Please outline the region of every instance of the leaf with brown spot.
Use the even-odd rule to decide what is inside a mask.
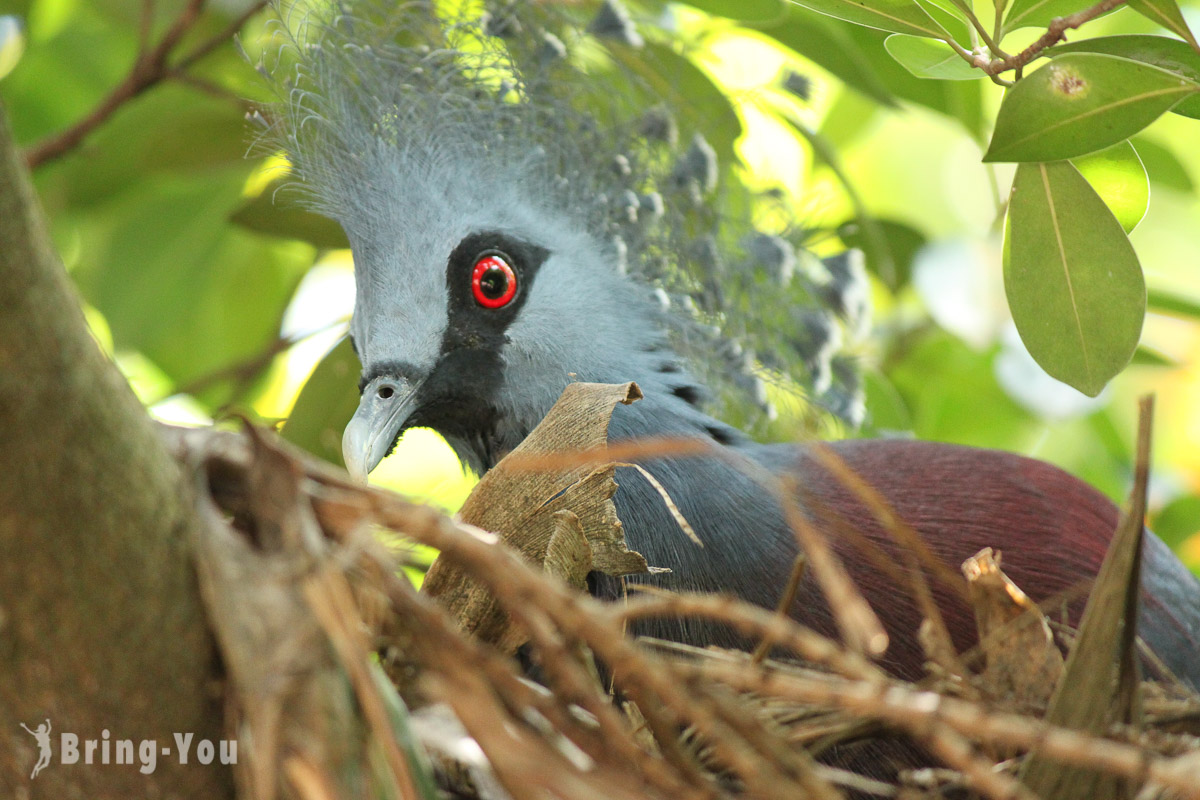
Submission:
[[[1056,58],[1009,89],[1001,105],[985,162],[1049,162],[1084,155],[1109,147],[1137,133],[1182,100],[1200,91],[1200,83],[1155,65],[1107,54],[1078,52]]]

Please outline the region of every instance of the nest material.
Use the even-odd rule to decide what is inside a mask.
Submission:
[[[505,484],[506,509],[470,502],[466,512],[514,524],[496,535],[378,490],[361,487],[257,434],[172,433],[177,451],[193,468],[210,527],[197,546],[202,581],[231,681],[226,690],[241,754],[238,765],[244,797],[435,797],[435,776],[444,791],[475,797],[647,798],[664,797],[950,797],[967,793],[990,798],[1200,798],[1200,698],[1163,674],[1139,683],[1129,671],[1133,642],[1106,614],[1127,622],[1139,524],[1119,531],[1080,629],[1066,637],[1002,573],[998,555],[985,551],[965,565],[982,641],[975,652],[955,653],[932,605],[922,633],[930,674],[917,684],[892,678],[859,651],[824,637],[779,614],[721,596],[640,594],[619,605],[601,603],[578,591],[579,576],[605,562],[627,571],[645,564],[620,546],[603,475],[612,465],[693,445],[663,441],[607,447],[592,433],[573,441],[570,432],[588,427],[553,421],[591,419],[632,396],[635,388],[576,386],[538,431],[486,480]],[[651,615],[690,615],[724,622],[764,644],[758,653],[704,650],[628,638],[627,623]],[[824,765],[823,754],[879,739],[916,741],[944,766],[902,770],[885,780]],[[438,601],[396,575],[395,558],[378,544],[375,525],[442,552],[432,577]],[[547,508],[546,498],[568,498],[563,508]]]

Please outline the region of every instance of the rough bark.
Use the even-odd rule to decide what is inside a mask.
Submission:
[[[196,764],[196,742],[224,738],[215,648],[206,624],[187,545],[193,505],[183,477],[127,383],[90,337],[73,287],[49,241],[46,225],[0,109],[0,797],[232,797],[230,768]],[[62,764],[60,733],[101,740],[106,730],[112,740],[133,740],[135,764],[95,763]],[[51,722],[52,762],[33,780],[29,779],[39,748],[20,723],[34,728],[48,718]],[[152,774],[142,774],[136,755],[138,742],[155,739],[160,750]],[[181,766],[173,737],[176,732],[193,734],[190,765]]]

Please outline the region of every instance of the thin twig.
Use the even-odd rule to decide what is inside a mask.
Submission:
[[[243,359],[221,367],[172,388],[169,393],[147,403],[150,407],[175,395],[193,395],[201,392],[216,384],[230,382],[238,386],[244,385],[255,379],[277,356],[307,339],[346,323],[346,319],[340,319],[313,330],[293,336],[279,337],[271,341],[261,350]]]
[[[999,46],[998,41],[999,37],[993,37],[986,29],[976,15],[972,12],[968,6],[965,10],[967,19],[971,24],[991,53],[1002,59],[1010,56]]]
[[[174,66],[175,70],[186,70],[205,57],[226,41],[232,39],[252,17],[268,5],[271,0],[257,0],[241,14],[235,18],[221,31],[203,43],[194,50],[185,56]]]
[[[1032,717],[987,708],[981,705],[891,683],[872,684],[865,681],[812,680],[796,675],[725,663],[716,660],[676,666],[681,670],[690,670],[709,679],[721,681],[738,690],[766,694],[825,707],[834,707],[881,719],[911,732],[916,738],[926,738],[931,731],[943,725],[972,740],[1025,749],[1037,749],[1059,762],[1102,770],[1140,784],[1150,779],[1190,799],[1200,798],[1200,790],[1185,758],[1167,759],[1138,747],[1048,724]]]
[[[185,69],[210,53],[230,37],[253,15],[266,5],[267,0],[259,0],[217,35],[205,41],[173,67],[167,63],[178,45],[199,19],[206,0],[190,0],[186,6],[154,48],[141,47],[129,74],[87,115],[69,128],[28,149],[25,156],[27,166],[31,170],[66,154],[80,145],[84,139],[105,122],[125,104],[164,80],[173,76],[176,69]],[[153,4],[146,3],[143,16],[143,34],[148,35],[150,13]]]
[[[150,35],[152,30],[155,7],[155,0],[143,0],[142,11],[139,28],[139,34],[138,57],[140,58],[149,48]]]
[[[994,77],[1008,70],[1018,70],[1016,77],[1020,78],[1022,68],[1047,49],[1065,38],[1066,32],[1078,28],[1084,24],[1124,4],[1127,0],[1103,0],[1089,8],[1064,17],[1055,18],[1047,28],[1046,32],[1028,47],[1017,54],[993,61],[985,65],[977,65],[987,74]]]
[[[777,616],[784,618],[789,618],[788,612],[795,601],[805,570],[807,560],[803,553],[798,553],[794,560],[791,574],[775,610]],[[764,637],[754,651],[752,658],[753,663],[760,664],[766,657],[771,647],[771,641]]]

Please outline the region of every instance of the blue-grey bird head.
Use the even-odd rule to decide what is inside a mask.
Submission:
[[[645,371],[640,363],[662,336],[645,295],[619,276],[612,263],[615,255],[604,241],[569,218],[557,218],[511,181],[502,193],[471,191],[467,174],[462,194],[452,194],[447,185],[412,208],[410,194],[403,205],[404,224],[388,226],[369,244],[352,233],[359,283],[351,334],[363,368],[361,403],[343,438],[344,459],[353,473],[368,473],[392,448],[405,429],[416,426],[437,429],[471,468],[482,471],[526,437],[571,380],[632,380]]]
[[[572,380],[641,383],[644,391],[672,391],[692,404],[698,400],[666,343],[693,347],[738,376],[734,382],[765,406],[765,393],[753,370],[772,358],[770,343],[796,344],[774,329],[751,351],[717,333],[721,325],[750,336],[754,321],[787,319],[818,295],[797,278],[791,246],[781,238],[721,233],[717,217],[705,206],[717,183],[716,155],[701,133],[689,136],[678,153],[674,117],[658,105],[633,120],[615,99],[607,109],[577,90],[597,63],[598,40],[633,50],[645,46],[617,2],[607,2],[592,26],[550,29],[540,4],[500,4],[503,12],[478,19],[447,19],[433,2],[382,3],[365,0],[324,19],[311,9],[289,16],[293,71],[278,111],[277,142],[288,152],[294,175],[315,208],[343,225],[354,253],[357,293],[350,334],[363,368],[361,403],[344,436],[343,451],[349,470],[362,476],[374,468],[408,427],[431,427],[441,433],[469,466],[482,471],[522,440]],[[744,299],[765,271],[774,283],[753,305]],[[740,257],[726,251],[739,238],[752,243]]]

